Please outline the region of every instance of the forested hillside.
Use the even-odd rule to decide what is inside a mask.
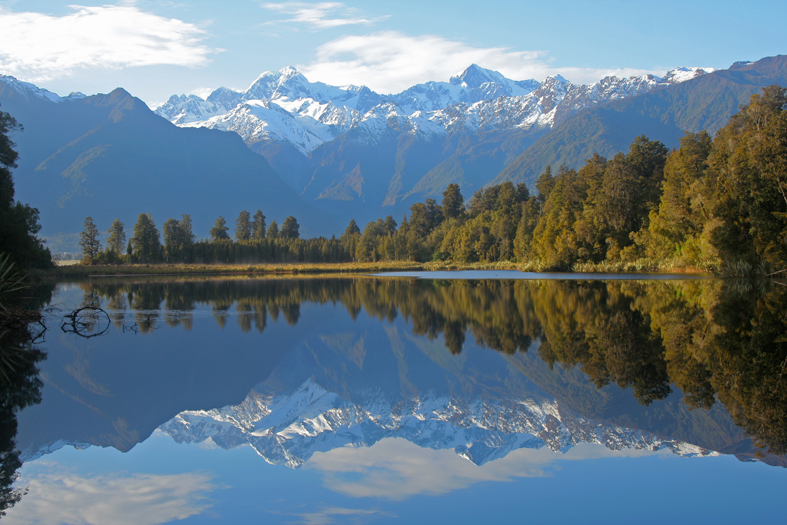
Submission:
[[[340,237],[301,239],[297,220],[290,215],[280,229],[274,220],[267,228],[265,215],[258,210],[253,219],[247,210],[239,213],[233,242],[223,216],[217,219],[209,239],[197,242],[191,230],[191,218],[169,219],[164,225],[164,245],[159,244],[157,231],[153,248],[146,248],[141,259],[193,262],[256,262],[273,261],[316,262],[402,260],[421,261],[438,260],[464,263],[508,261],[523,263],[534,269],[666,269],[687,268],[733,274],[767,274],[787,267],[787,89],[772,85],[756,95],[713,138],[706,132],[684,134],[679,148],[670,152],[662,143],[640,135],[632,142],[627,151],[609,159],[594,153],[578,171],[564,166],[554,171],[548,166],[536,181],[537,194],[532,196],[526,184],[506,182],[477,191],[466,206],[458,184],[449,184],[440,203],[433,199],[411,205],[410,214],[398,222],[391,216],[368,223],[362,230],[353,219]],[[136,232],[142,223],[150,224],[150,218],[142,214],[127,253],[140,255]],[[121,246],[113,250],[120,257]]]

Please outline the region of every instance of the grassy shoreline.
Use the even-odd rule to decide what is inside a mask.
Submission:
[[[384,262],[344,263],[284,263],[262,264],[164,264],[83,265],[77,264],[57,266],[53,269],[36,271],[34,275],[41,278],[79,278],[109,276],[165,275],[170,276],[221,275],[294,275],[344,273],[351,274],[392,271],[482,270],[516,270],[526,272],[562,272],[548,268],[536,261],[522,263],[506,262],[484,263],[461,263],[445,261],[433,261],[424,263],[400,261],[382,261]],[[570,271],[576,273],[639,273],[714,274],[715,272],[704,269],[682,267],[666,264],[655,264],[651,261],[613,264],[606,263],[577,265]]]

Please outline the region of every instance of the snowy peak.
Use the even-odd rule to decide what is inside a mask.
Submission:
[[[713,68],[683,67],[680,67],[669,71],[662,77],[661,81],[668,84],[676,84],[691,80],[705,74],[713,72],[717,70]]]
[[[30,83],[21,81],[12,76],[6,75],[0,75],[0,82],[7,85],[25,97],[35,97],[54,102],[59,102],[63,99],[56,94],[43,88],[40,88]],[[75,93],[71,95],[81,95],[81,93]],[[83,94],[81,98],[85,98]]]
[[[507,84],[511,82],[498,72],[482,68],[476,64],[472,64],[462,72],[450,78],[449,82],[454,85],[459,85],[466,88],[480,88],[483,84],[490,83],[495,83],[503,85]]]
[[[243,93],[220,87],[204,100],[192,95],[173,96],[155,112],[177,125],[216,128],[236,132],[250,145],[263,141],[289,143],[306,156],[321,144],[360,125],[358,139],[371,145],[391,132],[417,134],[430,140],[453,130],[471,132],[495,129],[546,129],[584,108],[644,93],[654,88],[686,81],[714,70],[707,68],[675,68],[661,78],[650,75],[626,78],[608,77],[590,85],[575,85],[558,74],[541,82],[531,80],[514,81],[497,72],[473,64],[445,82],[431,81],[413,86],[396,95],[382,96],[363,86],[330,86],[320,82],[310,82],[294,66],[263,73]]]
[[[225,87],[220,87],[215,90],[207,97],[206,102],[228,108],[234,107],[242,101],[242,93],[230,89]]]
[[[246,100],[254,99],[261,100],[273,100],[279,98],[287,98],[291,99],[306,98],[320,99],[319,94],[313,91],[307,79],[294,68],[289,66],[277,72],[265,72],[256,79],[242,96]]]
[[[540,83],[534,80],[515,81],[508,79],[498,72],[482,68],[474,63],[462,72],[450,78],[448,82],[436,82],[432,81],[414,86],[398,94],[393,96],[394,101],[410,114],[419,111],[436,111],[443,110],[453,105],[460,104],[470,105],[484,101],[490,101],[503,97],[515,97],[527,95],[539,87]]]

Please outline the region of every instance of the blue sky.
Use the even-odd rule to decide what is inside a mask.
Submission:
[[[500,71],[510,78],[543,80],[547,75],[560,74],[573,82],[588,83],[607,75],[660,74],[678,65],[723,68],[738,60],[753,60],[787,52],[787,1],[730,2],[726,1],[528,1],[400,0],[393,2],[292,2],[253,0],[216,1],[144,0],[99,3],[75,0],[76,4],[52,0],[0,0],[0,73],[9,74],[64,95],[76,90],[91,94],[122,87],[151,104],[161,103],[173,94],[190,93],[202,94],[221,85],[243,90],[262,72],[294,65],[310,79],[337,85],[364,84],[381,93],[397,92],[417,82],[445,80],[471,63]]]

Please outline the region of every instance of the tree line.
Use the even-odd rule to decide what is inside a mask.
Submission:
[[[594,154],[579,171],[561,166],[555,174],[549,166],[534,183],[538,193],[532,196],[526,185],[509,182],[477,190],[466,204],[458,184],[448,184],[440,203],[431,198],[413,205],[398,225],[391,215],[360,228],[353,219],[339,238],[300,239],[296,219],[288,216],[280,230],[274,221],[266,228],[264,215],[258,210],[253,218],[245,210],[238,216],[233,239],[223,218],[218,219],[207,240],[194,241],[189,215],[165,221],[163,247],[150,217],[141,215],[126,251],[127,260],[143,262],[164,260],[172,262],[310,262],[387,261],[530,262],[540,269],[567,270],[587,264],[622,264],[645,260],[646,266],[691,267],[734,274],[769,273],[787,268],[787,96],[785,88],[771,86],[756,94],[713,139],[707,132],[685,134],[678,149],[670,151],[661,143],[640,135],[626,152],[609,159]],[[112,226],[108,243],[112,253],[95,251],[95,232],[84,238],[83,250],[88,261],[110,262],[121,258],[116,223]]]
[[[230,229],[221,215],[210,230],[208,239],[197,240],[193,232],[191,216],[185,213],[180,219],[171,218],[163,223],[162,232],[158,230],[150,213],[141,213],[128,240],[123,222],[116,218],[107,232],[106,246],[102,249],[99,230],[90,216],[86,218],[79,242],[85,264],[152,263],[160,262],[183,263],[284,262],[306,262],[339,261],[338,246],[334,238],[332,243],[326,238],[300,239],[300,226],[295,217],[287,216],[280,228],[275,219],[267,226],[265,215],[258,209],[254,216],[244,210],[239,215],[235,224],[234,236],[230,238]]]
[[[677,150],[669,151],[659,142],[640,136],[633,141],[627,153],[620,153],[610,160],[596,154],[579,170],[562,167],[554,174],[549,166],[536,182],[537,195],[530,195],[527,186],[508,182],[476,191],[466,207],[457,184],[448,185],[440,205],[433,198],[412,206],[410,216],[394,232],[387,220],[369,223],[357,240],[355,255],[360,260],[388,259],[538,262],[542,269],[569,270],[587,264],[646,261],[740,274],[770,272],[787,268],[787,96],[784,88],[772,85],[756,96],[712,139],[707,132],[686,133]]]

